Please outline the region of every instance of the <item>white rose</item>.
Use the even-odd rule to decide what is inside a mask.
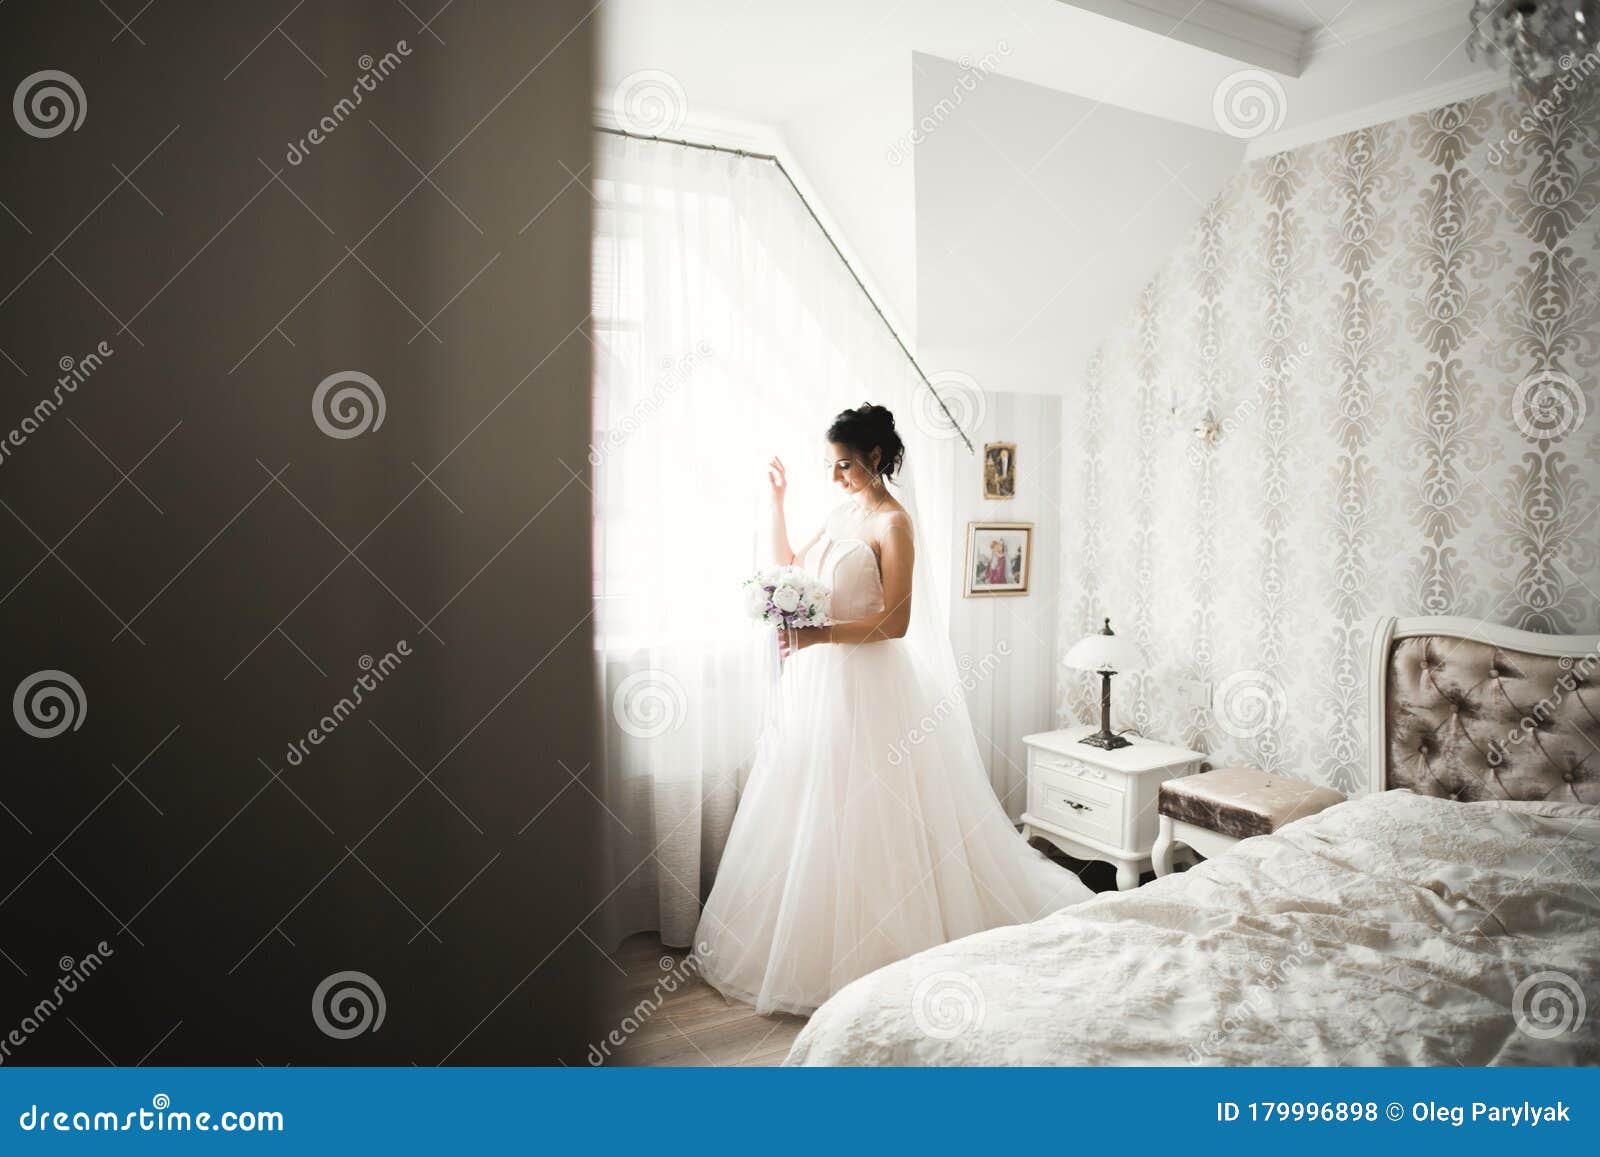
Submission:
[[[772,602],[781,610],[785,612],[792,612],[799,606],[800,594],[792,587],[786,584],[779,586],[772,596]]]
[[[764,591],[760,586],[752,585],[746,590],[745,599],[746,613],[753,616],[758,616],[765,610],[766,596]]]

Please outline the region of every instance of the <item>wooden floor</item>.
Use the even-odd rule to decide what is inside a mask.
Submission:
[[[751,1006],[727,999],[682,964],[688,950],[663,947],[655,934],[640,934],[627,939],[613,958],[626,974],[614,994],[615,1007],[608,1023],[624,1027],[637,1023],[624,1044],[611,1051],[607,1063],[628,1066],[779,1066],[806,1019],[787,1015],[759,1016]],[[1115,869],[1104,863],[1085,864],[1067,857],[1045,841],[1036,839],[1033,845],[1076,873],[1096,892],[1115,889]],[[671,993],[662,982],[672,976]]]
[[[759,1016],[751,1006],[728,1000],[682,965],[687,950],[664,948],[653,933],[628,938],[614,957],[627,974],[618,991],[613,1024],[637,1021],[639,1028],[612,1055],[610,1063],[629,1066],[773,1066],[781,1063],[805,1019],[787,1015]],[[668,987],[661,984],[668,976],[674,979]]]

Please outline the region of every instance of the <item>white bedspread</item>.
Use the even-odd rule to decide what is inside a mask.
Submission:
[[[823,1005],[798,1037],[786,1063],[834,1065],[1073,1065],[1164,1064],[1381,1065],[1600,1064],[1600,807],[1555,803],[1458,803],[1393,791],[1342,804],[1130,893],[1102,895],[1034,923],[997,929],[934,948],[859,979]]]

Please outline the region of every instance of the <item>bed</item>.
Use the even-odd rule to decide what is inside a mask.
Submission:
[[[942,945],[860,978],[823,1005],[799,1035],[785,1063],[816,1065],[1385,1065],[1600,1064],[1600,637],[1546,636],[1457,618],[1384,619],[1373,625],[1370,667],[1371,763],[1366,792],[1269,835],[1247,839],[1220,856],[1127,893],[1108,893],[1030,924],[997,929]]]

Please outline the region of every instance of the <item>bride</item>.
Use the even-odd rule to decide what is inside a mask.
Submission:
[[[990,785],[964,706],[954,690],[940,686],[910,640],[916,548],[911,516],[888,488],[902,464],[904,445],[887,408],[868,404],[839,414],[827,432],[828,470],[848,498],[798,552],[791,548],[783,508],[787,477],[780,459],[769,463],[776,563],[797,563],[832,587],[831,625],[785,632],[778,642],[784,661],[774,716],[766,729],[695,937],[704,978],[721,992],[767,1011],[808,1014],[851,980],[913,953],[999,925],[1027,922],[1092,894],[1077,877],[1028,846],[1010,823]]]

